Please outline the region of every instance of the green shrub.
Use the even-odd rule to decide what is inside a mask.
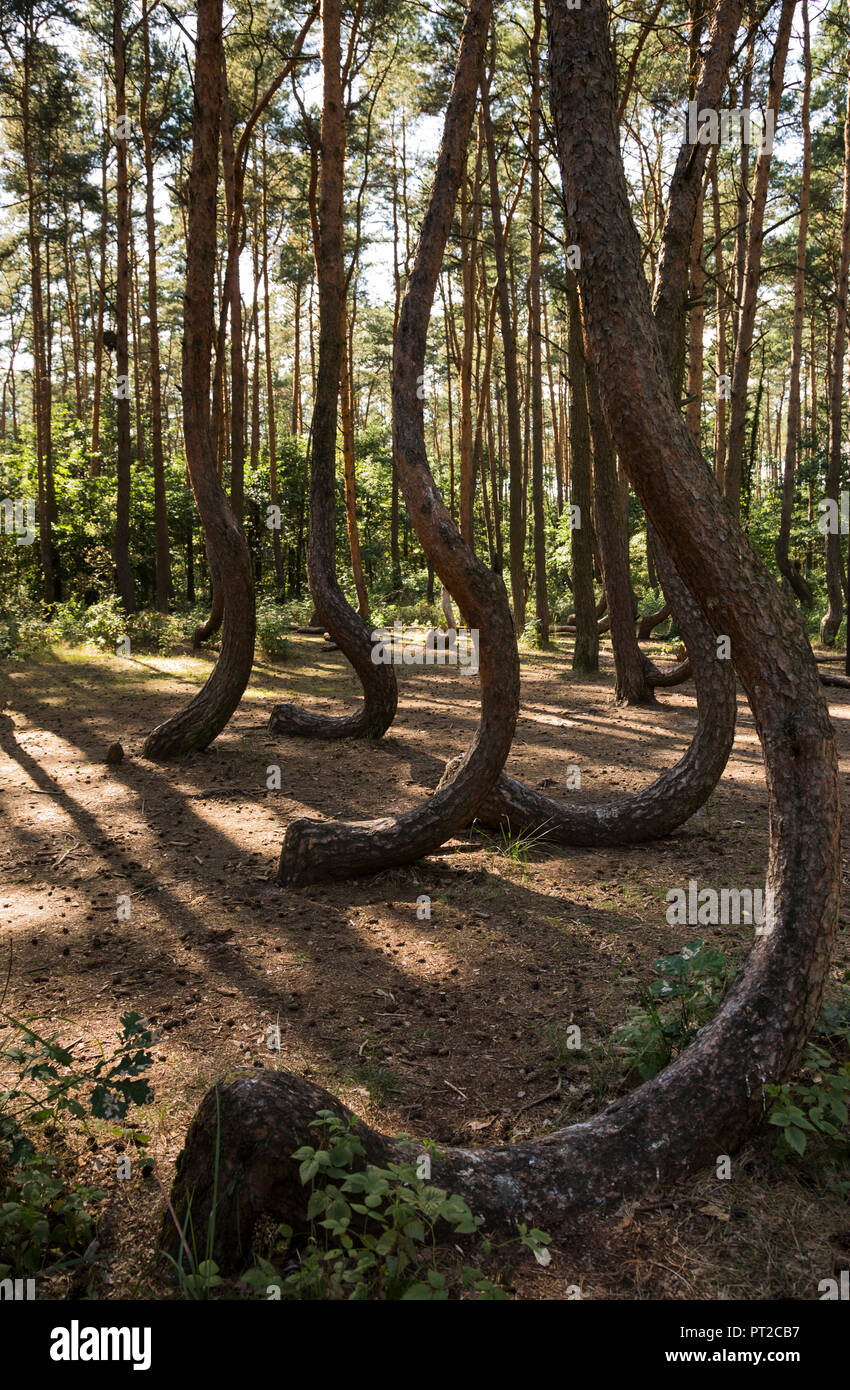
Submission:
[[[17,1077],[0,1095],[0,1277],[47,1272],[78,1262],[81,1250],[91,1241],[94,1221],[93,1206],[105,1195],[98,1189],[77,1185],[60,1158],[37,1143],[38,1131],[55,1139],[59,1121],[66,1117],[85,1123],[87,1115],[109,1120],[123,1120],[132,1104],[145,1105],[154,1098],[146,1075],[154,1059],[148,1049],[153,1039],[137,1013],[122,1014],[118,1044],[109,1055],[102,1050],[98,1061],[78,1063],[73,1054],[79,1043],[63,1048],[56,1035],[45,1037],[32,1026],[36,1020],[21,1021],[1,1014],[6,1026],[0,1034],[0,1063],[13,1069]]]
[[[291,651],[291,644],[288,636],[290,624],[280,607],[268,601],[263,601],[258,604],[257,613],[257,643],[266,656],[274,660],[287,660]]]
[[[19,625],[12,617],[0,617],[0,658],[15,658],[20,654],[21,642],[21,635]]]
[[[84,639],[103,649],[115,649],[119,639],[128,634],[128,619],[118,598],[113,595],[93,605],[86,610],[82,626]]]
[[[831,1157],[846,1160],[850,1157],[847,1128],[850,1105],[850,990],[843,987],[825,1000],[804,1055],[799,1076],[781,1085],[766,1085],[765,1090],[774,1102],[769,1114],[769,1122],[780,1129],[779,1144],[781,1149],[801,1156],[807,1148],[807,1136],[815,1136],[824,1141]]]

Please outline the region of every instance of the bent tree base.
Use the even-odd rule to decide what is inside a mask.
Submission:
[[[736,682],[731,662],[717,660],[715,636],[664,552],[659,547],[658,562],[666,592],[674,604],[680,627],[693,657],[698,713],[697,729],[684,757],[640,792],[605,803],[572,805],[557,801],[503,773],[493,789],[477,809],[475,819],[484,828],[504,828],[510,832],[531,831],[537,840],[572,846],[608,846],[641,843],[671,833],[705,804],[722,776],[734,743],[736,712]]]
[[[446,589],[454,596],[469,626],[479,630],[480,725],[474,740],[451,777],[432,797],[408,813],[367,822],[298,820],[288,827],[280,856],[278,882],[294,884],[367,873],[413,861],[438,848],[470,819],[477,805],[495,783],[511,747],[519,704],[519,665],[517,645],[505,587],[501,577],[480,562],[459,533],[435,485],[425,448],[424,411],[418,387],[422,379],[432,306],[462,176],[491,14],[491,0],[471,0],[464,25],[437,165],[418,247],[400,312],[394,354],[392,391],[395,458],[405,502],[421,543]]]

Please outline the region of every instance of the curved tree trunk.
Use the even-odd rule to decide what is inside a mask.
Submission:
[[[491,0],[471,0],[466,17],[434,180],[419,243],[400,314],[393,369],[393,415],[396,458],[404,499],[418,536],[437,573],[479,635],[481,721],[475,739],[453,775],[425,803],[403,815],[367,822],[298,821],[288,827],[280,859],[279,881],[301,883],[325,877],[345,877],[411,861],[437,848],[466,822],[499,775],[512,743],[519,703],[519,663],[514,630],[503,579],[481,563],[460,536],[436,488],[426,457],[423,405],[417,394],[424,366],[429,318],[464,166],[491,11]]]
[[[185,709],[151,733],[144,747],[144,757],[160,760],[207,747],[226,725],[242,697],[252,670],[255,635],[255,602],[250,554],[245,538],[227,502],[219,477],[210,417],[210,369],[216,235],[216,192],[218,177],[218,129],[221,88],[219,77],[222,58],[222,0],[199,0],[192,158],[189,182],[188,235],[184,313],[182,395],[186,456],[193,490],[212,556],[220,571],[225,608],[221,648],[215,668],[201,691]]]
[[[208,539],[205,539],[205,551],[210,582],[210,611],[207,619],[196,625],[192,640],[193,648],[198,649],[221,629],[224,615],[224,600],[219,567]]]
[[[383,735],[396,716],[398,692],[393,666],[373,663],[371,631],[362,617],[347,603],[336,576],[336,464],[338,405],[344,364],[345,284],[343,249],[345,134],[341,64],[339,0],[325,0],[322,9],[322,57],[324,90],[321,135],[319,234],[316,252],[319,295],[319,360],[312,426],[309,529],[307,559],[308,579],[319,621],[352,664],[363,686],[364,698],[361,708],[345,716],[326,716],[288,703],[273,708],[268,730],[275,734],[295,734],[326,739]]]
[[[621,1199],[623,1194],[677,1178],[735,1148],[764,1114],[763,1085],[781,1078],[797,1060],[819,1009],[837,925],[839,893],[839,804],[834,737],[804,629],[793,608],[750,549],[679,413],[653,318],[624,176],[615,115],[615,76],[603,0],[585,0],[580,9],[567,8],[566,0],[548,0],[552,102],[571,230],[583,249],[582,289],[589,340],[611,434],[633,485],[669,553],[719,630],[729,634],[763,741],[770,799],[771,849],[768,884],[775,894],[773,917],[713,1018],[672,1065],[592,1119],[541,1139],[487,1149],[445,1148],[432,1154],[432,1182],[461,1195],[492,1227],[512,1228],[519,1219],[551,1226],[576,1207]],[[332,1097],[306,1082],[275,1071],[236,1080],[207,1095],[187,1138],[174,1195],[179,1215],[192,1192],[195,1229],[203,1228],[212,1203],[211,1156],[220,1149],[214,1259],[233,1264],[261,1212],[304,1232],[308,1191],[299,1185],[294,1152],[319,1108],[350,1114]],[[409,1159],[410,1149],[357,1123],[369,1160]]]
[[[671,606],[666,602],[662,608],[644,616],[640,621],[638,627],[638,641],[644,641],[649,639],[654,629],[659,626],[666,620],[671,617]]]
[[[716,660],[715,637],[702,612],[682,584],[650,521],[647,522],[647,550],[666,596],[674,595],[673,612],[694,658],[698,711],[698,728],[688,752],[678,764],[642,792],[601,807],[569,808],[503,775],[476,816],[485,825],[509,825],[513,830],[532,829],[542,838],[561,843],[628,843],[659,836],[681,824],[707,800],[722,774],[733,744],[736,709],[734,674],[725,663]],[[662,237],[662,251],[653,300],[653,313],[677,398],[684,370],[684,331],[694,225],[700,209],[706,148],[698,145],[695,152],[684,145],[672,181]],[[743,0],[723,0],[713,19],[709,45],[697,86],[698,107],[717,104],[724,86]],[[642,657],[648,686],[676,686],[692,674],[689,658],[668,672],[660,671]],[[604,448],[612,449],[604,419],[595,430]],[[588,398],[594,411],[590,366],[588,362]]]

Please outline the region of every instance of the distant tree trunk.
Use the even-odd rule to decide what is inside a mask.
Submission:
[[[544,468],[541,289],[540,254],[542,235],[542,213],[540,151],[540,68],[539,51],[542,23],[541,0],[533,0],[534,27],[530,47],[531,83],[530,134],[530,174],[531,180],[530,225],[530,315],[531,356],[530,373],[532,456],[532,494],[536,617],[540,625],[540,640],[548,645],[550,620],[546,576],[546,525],[544,503]]]
[[[750,144],[742,139],[737,190],[733,313],[732,317],[733,339],[733,362],[737,345],[742,304],[747,252],[748,223],[750,207],[749,170],[750,154]],[[743,72],[740,105],[741,109],[752,110],[752,81],[755,62],[756,24],[750,24]],[[749,18],[754,16],[754,0],[749,0],[747,8]],[[726,460],[724,456],[723,469],[725,473]],[[725,478],[722,484],[725,490]]]
[[[716,303],[716,371],[715,404],[714,469],[718,484],[722,487],[727,443],[726,430],[726,364],[728,311],[723,252],[723,244],[716,149],[712,152],[711,169],[712,213],[714,241],[714,260]]]
[[[343,451],[345,507],[352,571],[358,602],[358,610],[365,623],[369,617],[369,600],[363,573],[356,503],[356,487],[352,393],[352,364],[346,312],[343,305],[342,333],[343,347],[340,393],[340,410]]]
[[[139,106],[139,121],[143,144],[145,175],[145,213],[148,259],[148,315],[151,427],[154,491],[156,572],[156,607],[161,612],[167,612],[172,586],[162,421],[162,400],[158,316],[158,285],[156,252],[157,234],[154,205],[154,171],[153,140],[148,113],[151,79],[150,43],[147,0],[143,0],[142,31],[144,58],[144,74]]]
[[[475,341],[474,322],[477,282],[477,249],[481,198],[482,146],[479,140],[473,178],[463,181],[461,197],[461,263],[463,322],[463,333],[459,376],[460,418],[460,482],[459,515],[461,536],[474,549],[474,486],[472,371]]]
[[[392,182],[393,249],[393,273],[394,295],[393,318],[393,342],[397,335],[402,293],[402,280],[399,259],[399,200],[398,165],[395,135],[395,117],[393,117],[391,128],[391,147],[393,171]],[[401,560],[399,545],[399,487],[398,472],[393,444],[390,527],[390,555],[392,588],[396,592],[400,591],[402,583]],[[402,116],[403,145],[402,156],[402,175],[405,189],[407,180],[406,151],[404,140],[404,116]],[[407,247],[409,236],[409,226],[407,222],[406,198],[404,202],[405,222],[405,246]],[[407,254],[405,254],[405,273],[407,270]]]
[[[647,663],[638,645],[633,612],[627,537],[623,529],[616,459],[602,411],[595,374],[591,362],[586,360],[586,375],[589,418],[593,440],[593,466],[595,513],[595,529],[600,551],[603,575],[610,616],[610,628],[615,666],[615,703],[625,705],[642,705],[655,703],[654,691],[647,678]]]
[[[780,528],[774,547],[777,566],[803,605],[810,605],[814,598],[812,590],[797,567],[790,563],[789,546],[800,430],[800,387],[804,309],[805,305],[805,272],[810,193],[811,157],[810,100],[812,71],[808,9],[808,0],[803,0],[804,51],[804,80],[801,118],[803,134],[803,156],[797,250],[794,286],[794,305],[786,444],[784,464]]]
[[[126,614],[135,611],[134,582],[129,556],[132,455],[129,389],[130,385],[129,370],[128,325],[130,286],[130,214],[127,146],[128,138],[126,106],[126,68],[124,24],[124,0],[113,0],[113,49],[116,125],[116,278],[115,284],[117,484],[116,519],[113,551],[117,589]]]
[[[253,361],[251,376],[251,411],[249,464],[251,472],[255,474],[258,467],[260,447],[260,348],[259,321],[259,289],[261,274],[259,259],[259,250],[260,242],[257,209],[256,203],[253,208],[251,245],[252,249],[253,275],[252,303],[250,321]],[[253,159],[254,168],[253,172],[255,188],[257,184],[256,159]]]
[[[52,529],[51,492],[49,480],[51,441],[51,392],[46,353],[43,292],[42,249],[39,216],[40,201],[36,194],[31,112],[30,108],[33,56],[32,11],[27,11],[25,17],[24,62],[21,89],[21,114],[27,194],[27,230],[31,277],[31,313],[33,348],[33,412],[36,439],[39,535],[42,570],[42,593],[45,604],[53,604],[59,596]]]
[[[227,724],[250,679],[255,643],[255,605],[251,558],[243,532],[227,501],[219,477],[210,410],[210,388],[216,242],[216,200],[221,97],[222,31],[222,0],[199,0],[197,7],[197,35],[194,80],[193,138],[190,172],[182,380],[184,436],[190,479],[210,551],[219,568],[224,601],[224,617],[219,659],[203,688],[187,707],[155,730],[145,743],[144,756],[158,761],[207,747]]]
[[[264,347],[266,382],[266,425],[268,446],[270,502],[274,507],[280,506],[277,462],[276,413],[272,351],[268,262],[269,258],[268,233],[266,134],[265,125],[262,130],[261,160],[262,176],[262,264],[264,307]],[[300,351],[300,312],[301,282],[300,277],[297,283],[295,313],[295,354],[293,399],[292,435],[298,434],[300,395],[299,359]],[[272,540],[277,592],[282,595],[285,580],[281,547],[280,527],[276,526],[272,529]]]
[[[835,327],[832,344],[832,358],[829,382],[829,428],[826,496],[839,502],[842,464],[842,413],[844,397],[843,368],[846,345],[848,294],[848,271],[850,267],[850,80],[849,78],[844,134],[843,210],[836,297]],[[843,570],[841,535],[837,529],[829,529],[826,535],[826,573],[829,608],[821,623],[820,637],[822,644],[833,646],[844,613]],[[846,648],[850,654],[850,641]]]
[[[239,255],[244,244],[244,211],[241,180],[237,183],[236,162],[229,88],[224,62],[221,73],[222,91],[222,170],[226,199],[228,227],[228,249],[224,293],[227,299],[230,323],[230,503],[237,520],[242,524],[244,508],[245,418],[245,372],[242,333],[242,307],[239,271]]]
[[[686,419],[697,446],[701,448],[701,425],[703,382],[705,306],[704,298],[705,268],[703,262],[704,240],[703,196],[701,193],[698,204],[690,260],[690,319]]]
[[[101,208],[99,244],[100,252],[97,311],[94,341],[94,370],[89,471],[92,478],[100,475],[100,429],[103,371],[103,341],[106,285],[106,264],[108,209],[107,167],[109,135],[108,107],[105,103],[104,109],[102,139],[103,143],[101,166]]]
[[[577,523],[571,531],[572,549],[572,582],[576,631],[572,663],[573,670],[589,673],[599,670],[599,638],[593,582],[593,539],[590,439],[585,363],[579,298],[574,272],[567,271],[568,365],[570,385],[570,504],[578,507]]]
[[[725,496],[737,514],[740,507],[746,432],[747,397],[760,278],[765,212],[773,148],[769,140],[763,140],[756,162],[750,213],[746,260],[743,283],[738,285],[739,318],[732,378],[729,429],[724,477]],[[797,0],[782,0],[775,47],[771,62],[766,115],[771,115],[776,123],[783,89],[786,60],[793,17]]]
[[[508,282],[498,174],[493,133],[489,107],[489,82],[485,79],[482,83],[481,103],[483,127],[487,153],[490,190],[490,209],[499,299],[500,320],[503,344],[509,469],[509,549],[512,604],[515,628],[520,635],[525,625],[524,565],[525,535],[522,504],[523,496],[523,456],[519,402],[516,338]]]

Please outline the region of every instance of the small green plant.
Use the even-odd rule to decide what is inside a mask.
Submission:
[[[805,1051],[803,1065],[804,1076],[782,1085],[766,1084],[765,1093],[775,1101],[768,1115],[769,1123],[781,1128],[780,1144],[799,1155],[803,1155],[807,1144],[807,1133],[820,1135],[838,1150],[847,1150],[848,1103],[850,1099],[850,1065],[846,1064],[834,1072],[826,1069],[833,1064],[830,1056],[822,1049],[809,1045]]]
[[[627,1074],[647,1080],[653,1077],[687,1046],[692,1038],[714,1012],[731,978],[733,968],[724,953],[698,940],[689,944],[679,953],[656,959],[653,965],[659,977],[647,987],[639,983],[640,1005],[629,1008],[627,1022],[613,1032],[613,1041],[625,1062]]]
[[[55,1270],[77,1262],[82,1248],[90,1242],[93,1226],[92,1206],[105,1195],[96,1188],[78,1186],[64,1173],[62,1161],[36,1142],[39,1128],[49,1139],[56,1136],[59,1121],[65,1117],[85,1122],[89,1114],[103,1120],[123,1120],[132,1104],[144,1105],[154,1098],[146,1075],[154,1059],[148,1049],[152,1039],[138,1013],[124,1013],[118,1043],[109,1056],[101,1047],[101,1057],[95,1062],[79,1062],[73,1054],[79,1043],[64,1048],[56,1035],[45,1037],[33,1025],[37,1020],[20,1021],[6,1014],[0,1015],[6,1026],[0,1033],[0,1063],[15,1070],[16,1078],[0,1095],[0,1246],[4,1254],[0,1276]]]
[[[376,1065],[376,1058],[367,1052],[365,1061],[354,1068],[351,1077],[359,1084],[367,1087],[373,1106],[380,1108],[385,1104],[392,1094],[400,1089],[399,1078],[390,1070]]]
[[[565,1026],[557,1023],[546,1023],[540,1030],[541,1039],[547,1046],[547,1065],[557,1077],[563,1077],[582,1055],[580,1049],[574,1044],[575,1030],[569,1025]]]
[[[491,844],[493,851],[503,857],[525,866],[529,856],[545,841],[549,822],[545,821],[534,830],[512,832],[509,827],[503,824],[500,827],[499,837],[489,836],[473,821],[473,827]]]
[[[779,1144],[781,1150],[801,1156],[805,1153],[809,1135],[821,1139],[833,1159],[847,1159],[850,1154],[848,1146],[848,1111],[850,1107],[850,990],[842,988],[825,1000],[810,1040],[806,1047],[799,1076],[782,1084],[766,1084],[765,1093],[774,1101],[768,1116],[769,1123],[780,1129]]]
[[[311,1188],[307,1212],[311,1226],[306,1243],[299,1249],[288,1226],[278,1227],[269,1249],[242,1278],[247,1287],[267,1294],[274,1287],[284,1299],[362,1300],[366,1299],[447,1301],[455,1288],[479,1300],[505,1300],[508,1294],[476,1268],[466,1264],[453,1285],[448,1274],[438,1267],[437,1229],[445,1228],[454,1236],[476,1236],[483,1254],[490,1255],[494,1246],[479,1234],[482,1222],[461,1198],[429,1183],[419,1163],[390,1163],[386,1168],[362,1163],[366,1152],[356,1132],[329,1110],[319,1111],[313,1126],[323,1132],[321,1147],[306,1145],[295,1151],[301,1183]],[[548,1234],[519,1225],[517,1238],[544,1265],[549,1263]],[[281,1275],[277,1266],[283,1262],[293,1267]]]

